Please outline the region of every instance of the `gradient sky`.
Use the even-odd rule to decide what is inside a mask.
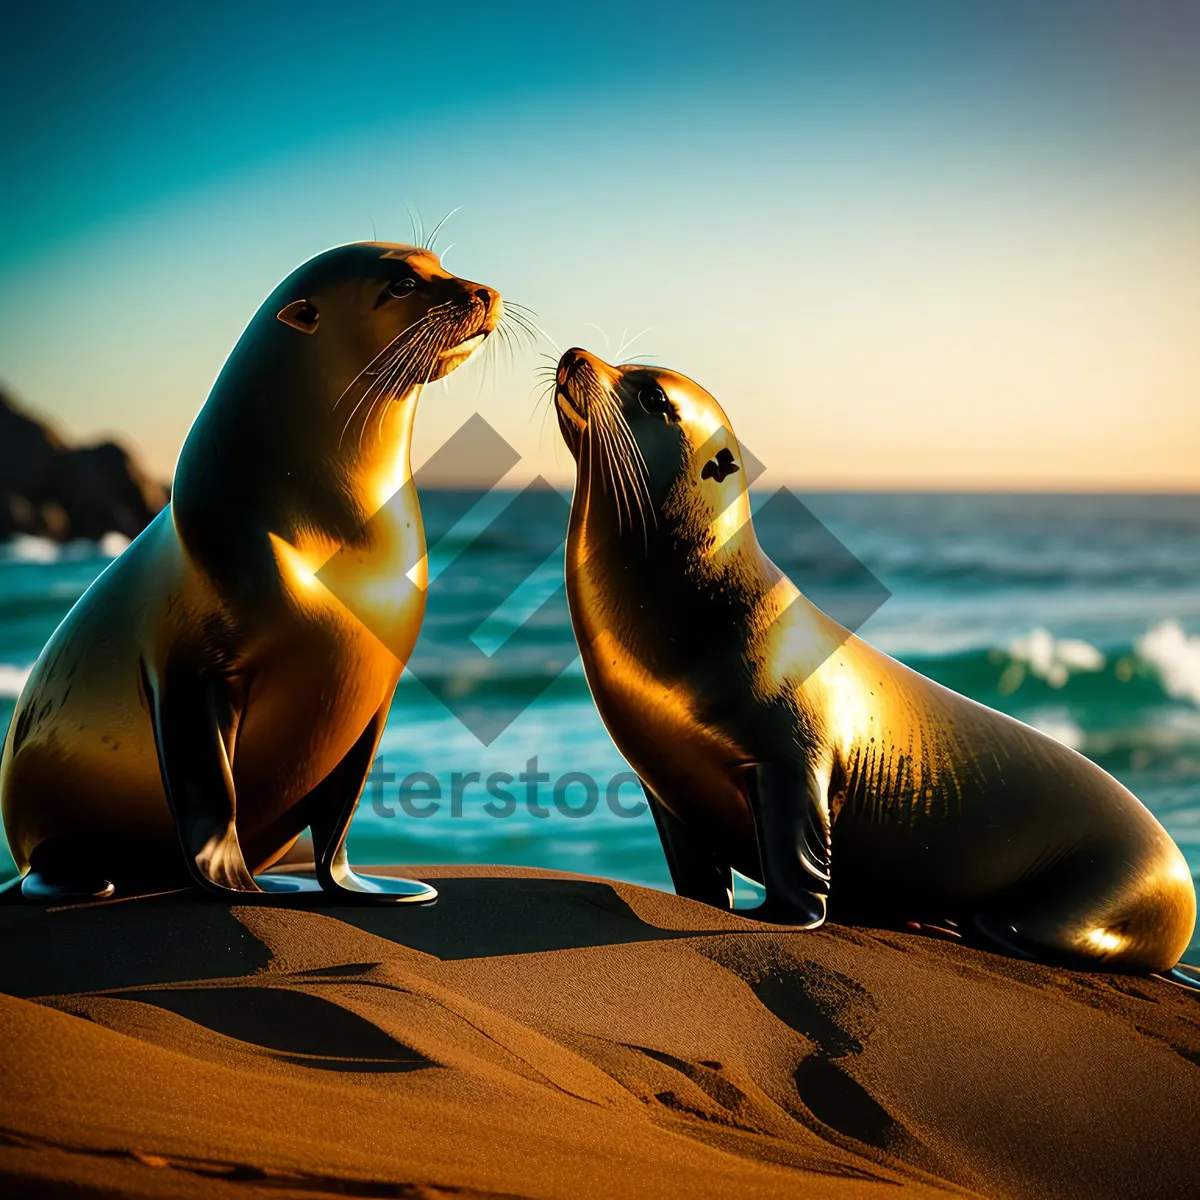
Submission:
[[[339,241],[410,238],[407,204],[431,223],[461,204],[442,237],[448,266],[534,308],[557,343],[605,350],[648,328],[632,349],[696,378],[722,401],[741,439],[768,467],[763,486],[1200,489],[1200,24],[1194,3],[919,3],[499,5],[304,4],[7,5],[0,51],[0,379],[75,438],[120,431],[164,477],[224,358],[260,301],[298,262]],[[418,461],[477,409],[526,456],[513,477],[569,478],[569,457],[534,399],[532,354],[482,381],[475,365],[426,392],[418,419]]]

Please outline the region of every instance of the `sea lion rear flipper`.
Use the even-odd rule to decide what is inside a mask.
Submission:
[[[724,909],[732,909],[733,891],[732,873],[728,865],[720,862],[705,843],[701,841],[668,810],[645,782],[641,780],[661,841],[676,894]]]
[[[754,821],[766,901],[752,912],[759,919],[816,929],[824,922],[830,876],[830,830],[827,799],[818,777],[803,761],[790,759],[757,764],[747,769],[747,790]]]
[[[1187,964],[1179,963],[1174,967],[1158,972],[1158,976],[1173,984],[1200,994],[1200,968],[1192,967]]]
[[[312,834],[317,878],[326,895],[359,901],[372,900],[387,903],[426,903],[437,899],[437,890],[424,882],[397,877],[357,875],[349,864],[345,849],[346,834],[372,765],[390,705],[390,695],[345,757],[306,797],[305,802]]]
[[[201,677],[186,669],[169,667],[153,682],[143,665],[143,685],[149,704],[163,785],[190,873],[201,888],[222,893],[260,892],[244,860],[235,827],[236,801],[227,743],[235,721],[221,680]]]

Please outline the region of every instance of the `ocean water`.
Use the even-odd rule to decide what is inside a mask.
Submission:
[[[861,562],[891,595],[859,629],[860,636],[940,682],[1040,728],[1085,753],[1131,788],[1167,828],[1200,875],[1200,497],[824,494],[799,498],[846,549],[844,562],[813,561],[812,544],[793,508],[756,497],[758,538],[780,567],[838,617],[851,612],[873,586],[854,567]],[[557,495],[428,493],[423,496],[433,579],[419,649],[398,690],[372,781],[351,829],[350,855],[360,862],[493,862],[578,870],[670,889],[669,878],[651,818],[595,711],[578,661],[562,594],[562,501]],[[22,681],[53,628],[121,546],[113,539],[61,548],[28,538],[0,547],[0,725],[6,725]],[[5,854],[0,872],[13,871]]]

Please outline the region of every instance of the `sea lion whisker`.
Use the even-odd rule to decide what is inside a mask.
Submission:
[[[606,352],[606,354],[611,344],[609,337],[604,329],[595,323],[589,321],[584,323],[597,330],[604,339]]]
[[[371,404],[367,419],[374,408],[379,392],[391,386],[395,379],[397,366],[404,360],[404,353],[399,353],[375,373],[369,386],[365,389],[352,410],[343,427],[338,444],[340,448],[356,414],[365,402],[370,398]],[[406,352],[420,337],[420,332],[403,347]],[[410,329],[422,322],[418,321],[413,323]]]
[[[363,448],[365,433],[380,398],[391,390],[400,391],[398,385],[405,371],[415,365],[418,351],[434,327],[434,322],[427,322],[428,313],[408,328],[417,330],[391,359],[386,366],[381,368],[352,410],[344,426],[338,442],[340,448],[357,412],[369,397],[371,402],[361,428],[359,440],[359,452]]]
[[[600,483],[600,490],[601,494],[607,494],[608,490],[606,475],[607,454],[605,454],[604,427],[593,421],[588,421],[588,428],[593,431],[596,461],[599,465]],[[620,533],[620,509],[618,505],[617,512],[617,532]]]
[[[513,348],[509,331],[502,322],[496,327],[496,331],[500,336],[500,343],[507,358],[508,367],[511,372],[514,367],[514,357]]]
[[[348,384],[333,405],[333,409],[337,408],[345,397],[364,376],[376,375],[385,369],[387,357],[406,335],[428,320],[435,309],[430,309],[395,335],[367,364]]]
[[[640,331],[627,340],[623,340],[621,345],[616,354],[616,358],[620,359],[639,339],[655,327],[649,326]]]
[[[618,450],[611,458],[612,465],[611,470],[619,485],[631,533],[634,527],[634,508],[636,500],[636,492],[626,465],[625,456]],[[615,434],[610,430],[609,438],[615,441]]]
[[[364,392],[352,410],[340,434],[338,445],[340,449],[358,411],[369,398],[370,403],[363,421],[363,431],[367,427],[380,395],[386,393],[392,379],[392,372],[381,373]],[[362,432],[360,430],[359,445],[359,452],[361,453],[363,442]]]
[[[585,494],[587,511],[591,512],[591,503],[594,486],[597,445],[592,422],[588,421],[585,425],[580,443],[581,453],[586,453],[588,461],[587,466],[587,485]]]
[[[630,486],[637,504],[643,531],[644,546],[648,554],[649,546],[649,524],[647,512],[657,529],[657,516],[652,503],[649,488],[649,473],[647,465],[622,409],[614,401],[611,411],[616,435],[623,448],[623,467],[628,470]]]
[[[436,357],[431,357],[430,363],[426,373],[425,378],[416,388],[417,393],[420,394],[428,384],[432,375],[433,370],[436,363]]]
[[[623,514],[622,496],[618,489],[618,478],[614,466],[614,454],[612,450],[608,425],[598,412],[588,407],[592,418],[588,424],[594,427],[601,451],[601,483],[605,491],[611,494],[617,514],[618,536],[623,530]],[[606,476],[611,488],[605,484]]]
[[[361,369],[355,377],[350,381],[334,403],[333,407],[334,411],[362,378],[378,374],[377,366],[411,327],[411,325],[399,333]]]
[[[422,330],[419,338],[410,343],[412,354],[402,363],[398,363],[389,376],[389,384],[372,403],[363,422],[360,434],[360,454],[364,448],[366,435],[371,426],[373,414],[381,398],[384,403],[384,417],[401,395],[411,392],[418,397],[428,381],[436,363],[436,353],[430,355],[425,377],[421,383],[404,386],[406,374],[415,367],[418,374],[420,358],[418,350],[425,350],[429,345],[438,343],[436,327],[431,324]],[[376,429],[376,437],[381,439],[384,421],[382,417]]]
[[[414,383],[409,387],[401,386],[401,377],[397,376],[397,382],[386,394],[382,416],[376,427],[376,438],[382,438],[383,430],[387,415],[393,405],[399,401],[403,395],[411,395],[414,403],[418,400],[428,381],[436,360],[435,356],[430,358],[430,365],[426,373],[425,379],[420,383]],[[374,410],[374,403],[364,422],[363,429],[364,433],[370,426]]]
[[[406,340],[395,347],[393,351],[379,369],[380,374],[386,374],[392,371],[396,364],[410,358],[415,354],[426,337],[435,327],[436,321],[428,318],[428,315],[415,325]]]
[[[514,312],[505,311],[502,316],[500,326],[507,328],[515,334],[527,338],[531,348],[536,344],[539,336],[536,330],[526,323],[520,315]]]
[[[432,366],[436,359],[432,358],[425,378],[422,382],[404,386],[406,374],[419,360],[414,352],[412,360],[403,364],[403,370],[400,363],[389,375],[389,384],[372,403],[364,419],[359,438],[359,453],[364,452],[367,434],[371,426],[376,407],[382,400],[383,412],[375,430],[377,442],[382,439],[383,429],[387,414],[401,395],[412,395],[414,401],[420,396],[432,370]]]
[[[403,205],[408,213],[412,229],[413,241],[413,246],[422,246],[424,239],[424,227],[418,209],[414,214],[414,209],[410,207],[407,203],[402,201]]]
[[[562,350],[556,339],[541,325],[541,323],[532,317],[526,317],[534,330],[561,356]]]
[[[482,401],[482,395],[485,378],[490,374],[488,368],[494,365],[495,352],[493,344],[495,339],[488,337],[480,353],[471,360],[480,364],[480,368],[476,373],[476,380],[475,403],[477,407]],[[493,373],[493,393],[495,386],[495,382]]]
[[[394,339],[387,349],[392,349],[392,356],[379,366],[376,373],[382,373],[389,369],[393,362],[402,355],[407,347],[417,342],[419,334],[424,330],[434,328],[451,312],[453,306],[448,302],[443,302],[432,307],[420,318],[409,326],[405,332],[410,335],[408,341],[397,346],[398,339]]]
[[[651,502],[647,472],[637,456],[626,447],[626,462],[631,489],[637,505],[648,549],[649,528],[651,521],[657,527],[657,516]]]
[[[538,394],[528,420],[532,421],[540,409],[542,410],[539,437],[544,431],[547,418],[551,410],[552,406],[549,402],[555,391],[557,384],[555,379],[551,378],[543,386],[536,385],[531,391],[537,390]]]
[[[636,463],[640,475],[648,483],[649,474],[647,464],[626,417],[619,405],[614,404],[612,410],[615,423]]]
[[[526,328],[514,322],[512,318],[506,315],[506,319],[502,319],[500,327],[504,329],[509,342],[513,349],[514,355],[518,355],[532,348],[536,343],[536,337]]]
[[[627,446],[620,437],[619,428],[614,422],[612,437],[617,447],[617,453],[614,457],[614,470],[619,470],[622,491],[626,496],[626,506],[629,514],[630,528],[633,529],[633,507],[636,502],[644,534],[646,533],[646,524],[642,504],[641,492],[642,482],[636,470],[636,464]]]
[[[611,392],[606,389],[603,393],[605,399],[599,407],[607,433],[607,440],[610,447],[610,472],[619,485],[629,520],[631,531],[633,526],[633,505],[630,494],[637,495],[628,448],[622,441],[617,420],[619,412]]]
[[[437,223],[424,244],[424,248],[433,252],[435,248],[436,237],[448,220],[464,207],[460,205],[451,210]]]
[[[505,335],[501,334],[499,338],[489,338],[485,347],[485,351],[494,367],[499,368],[499,360],[505,349],[506,343]],[[495,377],[493,373],[493,387],[495,386],[494,381]]]
[[[551,341],[544,331],[518,311],[510,310],[507,305],[502,314],[500,325],[507,326],[515,332],[518,331],[529,340],[529,345],[531,349],[536,345],[540,336]]]
[[[589,428],[595,427],[597,443],[601,457],[601,483],[606,492],[611,492],[617,515],[618,535],[623,531],[623,512],[627,510],[632,526],[632,514],[622,475],[618,465],[618,454],[613,441],[610,414],[610,397],[606,389],[600,388],[590,376],[585,379],[585,390],[589,420]],[[611,487],[605,485],[606,476]]]
[[[544,437],[547,421],[551,412],[557,407],[552,403],[552,399],[557,389],[557,379],[552,377],[541,387],[529,419],[531,421],[541,407],[541,418],[539,426],[539,439]]]
[[[505,300],[505,311],[511,310],[525,318],[533,327],[540,330],[549,342],[554,343],[541,325],[540,316],[533,308],[514,301]]]
[[[345,423],[339,436],[338,445],[339,451],[343,443],[345,436],[362,404],[371,396],[376,386],[376,382],[373,381],[371,385],[365,390],[351,411]]]
[[[511,320],[522,322],[526,327],[531,329],[536,327],[536,318],[526,310],[514,304],[505,303],[503,316]]]
[[[613,392],[607,390],[602,393],[604,398],[602,404],[606,416],[612,423],[616,432],[629,453],[634,460],[633,464],[640,473],[645,474],[647,470],[644,458],[636,442],[620,404]]]
[[[500,336],[500,345],[504,349],[496,351],[497,359],[502,352],[508,364],[510,374],[515,374],[517,357],[521,348],[516,342],[511,329],[502,321],[496,326],[496,330]]]

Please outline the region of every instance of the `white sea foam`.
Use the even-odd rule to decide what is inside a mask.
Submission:
[[[1044,680],[1056,689],[1064,686],[1072,674],[1078,672],[1097,672],[1104,669],[1106,662],[1104,654],[1085,640],[1065,638],[1057,639],[1045,628],[1036,628],[1027,637],[1015,639],[1009,644],[1009,652],[1014,662],[1022,664],[1030,674]]]
[[[4,547],[5,556],[12,560],[28,562],[50,563],[59,560],[60,546],[51,539],[29,535],[19,534],[12,537]]]
[[[114,531],[109,531],[103,535],[97,544],[97,549],[101,555],[110,558],[116,558],[130,545],[130,539],[121,533]]]
[[[1087,739],[1085,731],[1064,712],[1048,710],[1029,714],[1024,718],[1029,725],[1052,738],[1075,750],[1082,750]]]
[[[1176,699],[1186,699],[1200,707],[1200,636],[1187,634],[1177,620],[1164,620],[1136,640],[1135,649],[1140,659],[1156,671],[1167,694]]]
[[[13,699],[18,697],[32,670],[32,666],[20,667],[7,664],[0,664],[0,698]]]
[[[0,544],[0,557],[13,561],[47,564],[83,560],[101,557],[112,559],[120,555],[130,544],[130,539],[117,531],[108,531],[97,541],[77,539],[61,544],[47,538],[24,534],[16,534],[6,542]]]

